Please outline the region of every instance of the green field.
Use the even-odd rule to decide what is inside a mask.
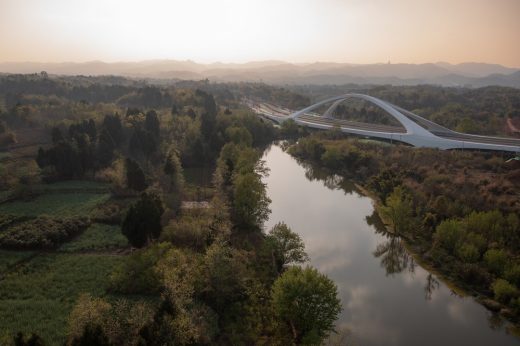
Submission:
[[[4,275],[2,274],[13,266],[27,259],[35,253],[31,251],[10,251],[0,250],[0,277]]]
[[[67,319],[80,293],[89,293],[95,296],[106,296],[109,283],[109,277],[115,267],[124,261],[124,256],[118,256],[108,252],[118,249],[127,248],[128,244],[127,239],[121,234],[120,227],[94,223],[73,240],[65,244],[56,252],[0,251],[0,344],[10,340],[16,332],[36,333],[44,339],[47,345],[63,345],[67,332]],[[35,217],[46,215],[56,218],[88,217],[94,209],[110,199],[110,194],[106,184],[87,181],[69,181],[60,183],[36,185],[34,189],[40,195],[28,201],[20,200],[0,204],[0,213],[22,216]]]
[[[108,192],[109,188],[109,184],[92,181],[78,180],[68,180],[70,181],[65,181],[48,184],[43,184],[35,185],[34,189],[38,191],[58,192],[62,191],[74,191],[81,192],[79,191],[88,192]]]
[[[84,292],[88,292],[96,296],[104,296],[109,282],[108,278],[114,267],[124,260],[124,256],[75,254],[41,254],[6,275],[0,282],[0,335],[12,335],[20,331],[27,333],[34,332],[42,336],[48,345],[60,345],[64,343],[67,327],[67,318],[79,294]]]
[[[16,201],[0,204],[0,213],[3,213],[22,216],[37,216],[46,215],[56,217],[75,217],[88,216],[91,210],[99,204],[106,202],[110,198],[110,194],[106,193],[101,194],[99,193],[77,192],[79,193],[49,193],[40,195],[29,201]]]
[[[100,224],[93,224],[75,239],[61,246],[59,250],[65,252],[77,252],[100,251],[106,251],[116,249],[124,248],[128,246],[128,242],[125,236],[122,235],[120,226]]]

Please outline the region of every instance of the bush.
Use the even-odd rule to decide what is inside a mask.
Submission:
[[[504,250],[500,249],[489,249],[484,255],[484,261],[488,269],[497,275],[501,275],[505,269],[505,267],[508,261],[508,255]]]
[[[47,249],[54,248],[82,231],[89,226],[90,221],[84,218],[72,219],[54,219],[46,217],[40,217],[29,221],[23,222],[11,227],[0,234],[0,247],[10,249]]]
[[[99,206],[90,213],[90,216],[94,223],[95,222],[103,223],[113,225],[119,225],[122,220],[122,209],[120,205],[116,203],[109,203]]]
[[[161,236],[161,240],[166,240],[177,246],[189,248],[198,251],[203,251],[210,243],[212,239],[212,233],[209,227],[210,220],[207,218],[195,216],[183,216],[181,219],[170,222],[165,228]]]
[[[465,243],[467,244],[463,244],[458,248],[456,250],[457,256],[464,262],[469,263],[473,263],[478,261],[480,256],[480,254],[477,248],[472,244],[471,244]]]
[[[157,263],[171,247],[168,243],[161,243],[135,252],[128,256],[123,264],[114,270],[110,278],[110,290],[114,292],[126,294],[153,294],[158,292],[161,286],[160,277],[154,268]]]
[[[483,268],[479,265],[474,263],[464,263],[464,264],[457,266],[457,272],[460,277],[464,282],[469,284],[478,286],[482,288],[487,289],[492,279],[491,275]]]
[[[449,219],[442,222],[437,226],[436,231],[434,235],[435,245],[440,246],[447,250],[452,255],[458,246],[464,237],[465,233],[463,226],[461,222],[456,220]]]
[[[504,304],[508,304],[512,298],[517,298],[519,293],[517,288],[506,280],[502,279],[497,279],[492,285],[492,289],[494,293],[495,299]]]
[[[519,286],[520,284],[520,264],[514,264],[511,265],[505,270],[504,275],[505,279],[517,286]]]

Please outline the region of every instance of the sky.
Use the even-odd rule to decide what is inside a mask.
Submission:
[[[520,0],[141,0],[0,0],[0,62],[32,61],[36,62],[135,61],[158,59],[192,60],[204,63],[217,62],[242,62],[264,60],[282,60],[297,63],[320,61],[358,63],[419,63],[443,61],[452,63],[471,62],[497,63],[512,67],[520,67]]]

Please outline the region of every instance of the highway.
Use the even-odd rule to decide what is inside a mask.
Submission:
[[[279,123],[292,119],[299,125],[320,129],[330,129],[339,127],[342,132],[364,136],[401,141],[419,147],[430,147],[444,149],[473,149],[503,151],[520,153],[520,139],[475,135],[456,132],[443,127],[419,116],[387,102],[367,95],[357,94],[346,94],[319,102],[299,111],[295,111],[265,102],[256,102],[249,100],[245,100],[246,105],[250,107],[255,113]],[[367,100],[386,111],[398,121],[402,126],[394,126],[382,124],[366,123],[341,119],[335,119],[330,116],[339,103],[350,98],[359,98]],[[325,113],[326,117],[312,111],[316,108],[320,107],[328,103],[333,103]]]

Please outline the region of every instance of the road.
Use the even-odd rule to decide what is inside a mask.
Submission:
[[[520,152],[520,139],[476,135],[461,133],[449,130],[430,122],[435,127],[427,132],[430,138],[426,141],[432,142],[424,145],[418,145],[409,139],[413,136],[416,139],[422,137],[424,143],[425,136],[420,134],[410,134],[404,126],[394,126],[381,124],[367,123],[338,119],[328,118],[311,111],[297,116],[294,120],[301,125],[316,128],[328,129],[338,127],[344,132],[387,139],[399,140],[413,145],[420,146],[437,147],[443,149],[461,148]],[[245,102],[255,113],[272,120],[280,123],[290,118],[296,111],[263,102],[254,102],[247,99]],[[402,113],[419,117],[409,112],[387,103]],[[417,119],[412,119],[418,124]]]

